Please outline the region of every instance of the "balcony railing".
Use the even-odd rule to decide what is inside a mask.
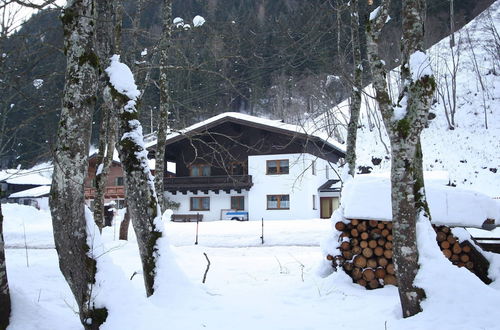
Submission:
[[[192,191],[199,190],[203,191],[210,190],[240,190],[244,189],[249,190],[253,184],[251,175],[232,175],[230,176],[210,176],[188,177],[183,177],[165,178],[165,190],[170,192],[183,191]]]
[[[105,188],[105,198],[115,198],[122,197],[122,199],[125,195],[124,186],[109,186]],[[86,187],[85,190],[85,198],[88,199],[92,199],[95,197],[96,189],[92,187]]]

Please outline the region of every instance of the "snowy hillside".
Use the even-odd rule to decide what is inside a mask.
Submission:
[[[442,40],[428,51],[432,60],[432,67],[439,85],[444,88],[448,85],[451,91],[451,76],[448,70],[453,71],[453,63],[458,63],[457,76],[455,130],[449,130],[444,107],[450,102],[444,103],[440,96],[436,95],[437,102],[431,111],[438,116],[430,122],[430,127],[423,132],[422,137],[425,170],[444,170],[449,172],[450,180],[458,186],[471,188],[494,197],[500,197],[500,158],[498,154],[500,147],[500,40],[498,33],[500,29],[500,3],[496,2],[488,9],[455,34],[456,45],[451,52],[449,37]],[[379,114],[375,110],[375,102],[371,97],[373,91],[369,85],[365,92],[357,145],[357,166],[371,166],[375,172],[390,169],[389,142]],[[331,111],[345,114],[348,108],[346,100]],[[397,72],[393,71],[390,82],[394,93],[397,93]],[[383,159],[380,164],[374,165],[371,157]],[[345,130],[339,133],[345,138]],[[443,89],[444,94],[446,98],[446,89]]]

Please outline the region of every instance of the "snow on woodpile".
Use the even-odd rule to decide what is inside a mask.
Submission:
[[[496,223],[500,223],[500,203],[488,196],[471,190],[443,185],[443,179],[430,179],[426,177],[425,182],[426,193],[433,224],[452,226],[481,227],[486,219],[494,219]],[[358,175],[344,187],[343,198],[345,205],[344,216],[349,219],[382,220],[392,221],[391,196],[391,188],[389,175],[385,173],[380,174]]]
[[[393,261],[393,243],[392,218],[389,174],[360,175],[348,180],[345,184],[340,208],[333,213],[332,220],[334,229],[331,235],[322,246],[325,259],[321,272],[324,276],[336,269],[342,269],[356,283],[369,289],[373,289],[396,284],[396,273]],[[488,285],[500,277],[500,256],[486,252],[476,245],[468,234],[451,228],[455,226],[463,227],[468,226],[480,227],[486,219],[494,219],[498,224],[500,212],[499,203],[488,196],[471,191],[442,185],[448,180],[444,173],[433,173],[425,178],[428,202],[433,219],[429,226],[432,231],[433,240],[426,239],[425,244],[431,244],[431,247],[421,247],[425,251],[441,251],[441,259],[445,258],[454,266],[467,269]]]

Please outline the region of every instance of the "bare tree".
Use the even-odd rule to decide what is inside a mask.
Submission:
[[[356,157],[356,148],[357,132],[361,106],[361,99],[363,86],[362,83],[362,65],[360,44],[359,35],[359,8],[357,0],[350,0],[350,19],[351,35],[353,58],[353,67],[354,71],[351,89],[351,96],[349,101],[350,109],[350,117],[347,130],[346,153],[346,158],[345,158],[348,168],[348,173],[353,176],[355,175]]]
[[[160,96],[159,111],[159,119],[157,135],[156,157],[155,176],[155,185],[158,198],[163,211],[166,205],[164,193],[164,184],[165,154],[166,138],[168,126],[168,118],[171,101],[170,96],[170,89],[168,73],[169,55],[169,51],[172,41],[172,31],[173,27],[172,20],[172,0],[163,0],[163,30],[160,42],[160,63],[159,68],[160,72],[159,83],[159,92]]]
[[[371,15],[367,33],[368,41],[368,51],[373,77],[373,84],[379,106],[391,143],[391,188],[394,242],[394,259],[399,293],[404,317],[413,316],[422,310],[420,304],[425,295],[424,290],[414,286],[414,280],[418,270],[418,252],[416,238],[416,221],[421,216],[430,217],[425,198],[420,140],[420,134],[428,122],[429,111],[436,85],[423,44],[425,15],[425,0],[402,0],[402,13],[403,35],[402,42],[403,56],[401,70],[402,87],[397,101],[393,102],[387,86],[385,63],[380,59],[379,43],[381,30],[388,18],[389,1],[384,1]]]
[[[1,207],[0,203],[0,329],[6,329],[9,324],[9,319],[11,311],[11,304],[9,290],[7,274],[5,258],[4,242],[3,233],[3,216]]]
[[[68,2],[61,17],[64,33],[64,44],[67,61],[65,86],[62,103],[61,120],[59,125],[58,140],[54,155],[54,169],[50,197],[55,246],[59,257],[59,266],[72,291],[79,308],[80,319],[85,329],[97,329],[107,319],[108,309],[95,307],[91,290],[95,284],[96,260],[90,255],[91,249],[88,242],[87,221],[85,214],[84,180],[88,170],[88,156],[93,109],[96,96],[99,61],[94,49],[96,17],[95,4],[94,0],[74,0]]]
[[[456,128],[455,116],[457,108],[457,77],[460,65],[461,44],[460,40],[456,45],[454,41],[450,42],[450,47],[451,63],[448,63],[447,59],[444,59],[443,69],[444,71],[437,78],[438,83],[437,88],[437,94],[441,100],[445,113],[448,125],[448,129],[453,130]],[[451,46],[452,43],[456,46]]]
[[[117,114],[118,110],[114,108],[114,104],[112,100],[109,96],[110,92],[103,92],[103,100],[101,108],[101,121],[100,126],[95,178],[96,187],[94,201],[94,220],[101,231],[104,226],[104,201],[109,169],[113,159],[114,147],[116,139],[117,123]],[[112,54],[117,53],[116,44],[121,37],[121,26],[122,20],[120,7],[122,6],[121,1],[97,1],[97,52],[100,63],[107,64]],[[107,86],[107,74],[102,70],[99,81],[99,90],[104,90]]]

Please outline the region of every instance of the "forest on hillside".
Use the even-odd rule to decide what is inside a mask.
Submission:
[[[173,35],[173,44],[170,48],[172,62],[169,69],[171,104],[170,126],[180,128],[224,111],[235,111],[298,122],[305,116],[316,116],[342,101],[347,96],[352,69],[351,38],[347,1],[323,0],[300,1],[296,0],[208,0],[173,1],[173,17],[182,17],[185,24],[178,24]],[[46,9],[35,14],[15,32],[4,27],[0,37],[0,126],[0,167],[25,166],[50,159],[55,139],[64,83],[65,60],[59,9]],[[145,90],[139,109],[145,133],[154,132],[159,99],[158,82],[158,44],[161,31],[161,2],[157,0],[143,1],[126,1],[124,14],[122,60],[135,68],[136,79],[144,84]],[[426,39],[427,46],[435,43],[449,33],[449,0],[443,1],[428,1]],[[389,22],[384,32],[385,60],[391,68],[396,66],[399,57],[400,19],[400,1],[393,1]],[[455,3],[454,14],[457,28],[469,21],[493,1],[464,0]],[[364,19],[376,4],[370,6],[365,2],[360,3],[360,16]],[[204,16],[206,23],[195,28],[191,20],[197,15]],[[94,123],[97,128],[100,120],[99,103],[94,112]],[[370,81],[368,66],[364,64],[364,85]],[[366,59],[365,48],[361,37],[363,59]]]

